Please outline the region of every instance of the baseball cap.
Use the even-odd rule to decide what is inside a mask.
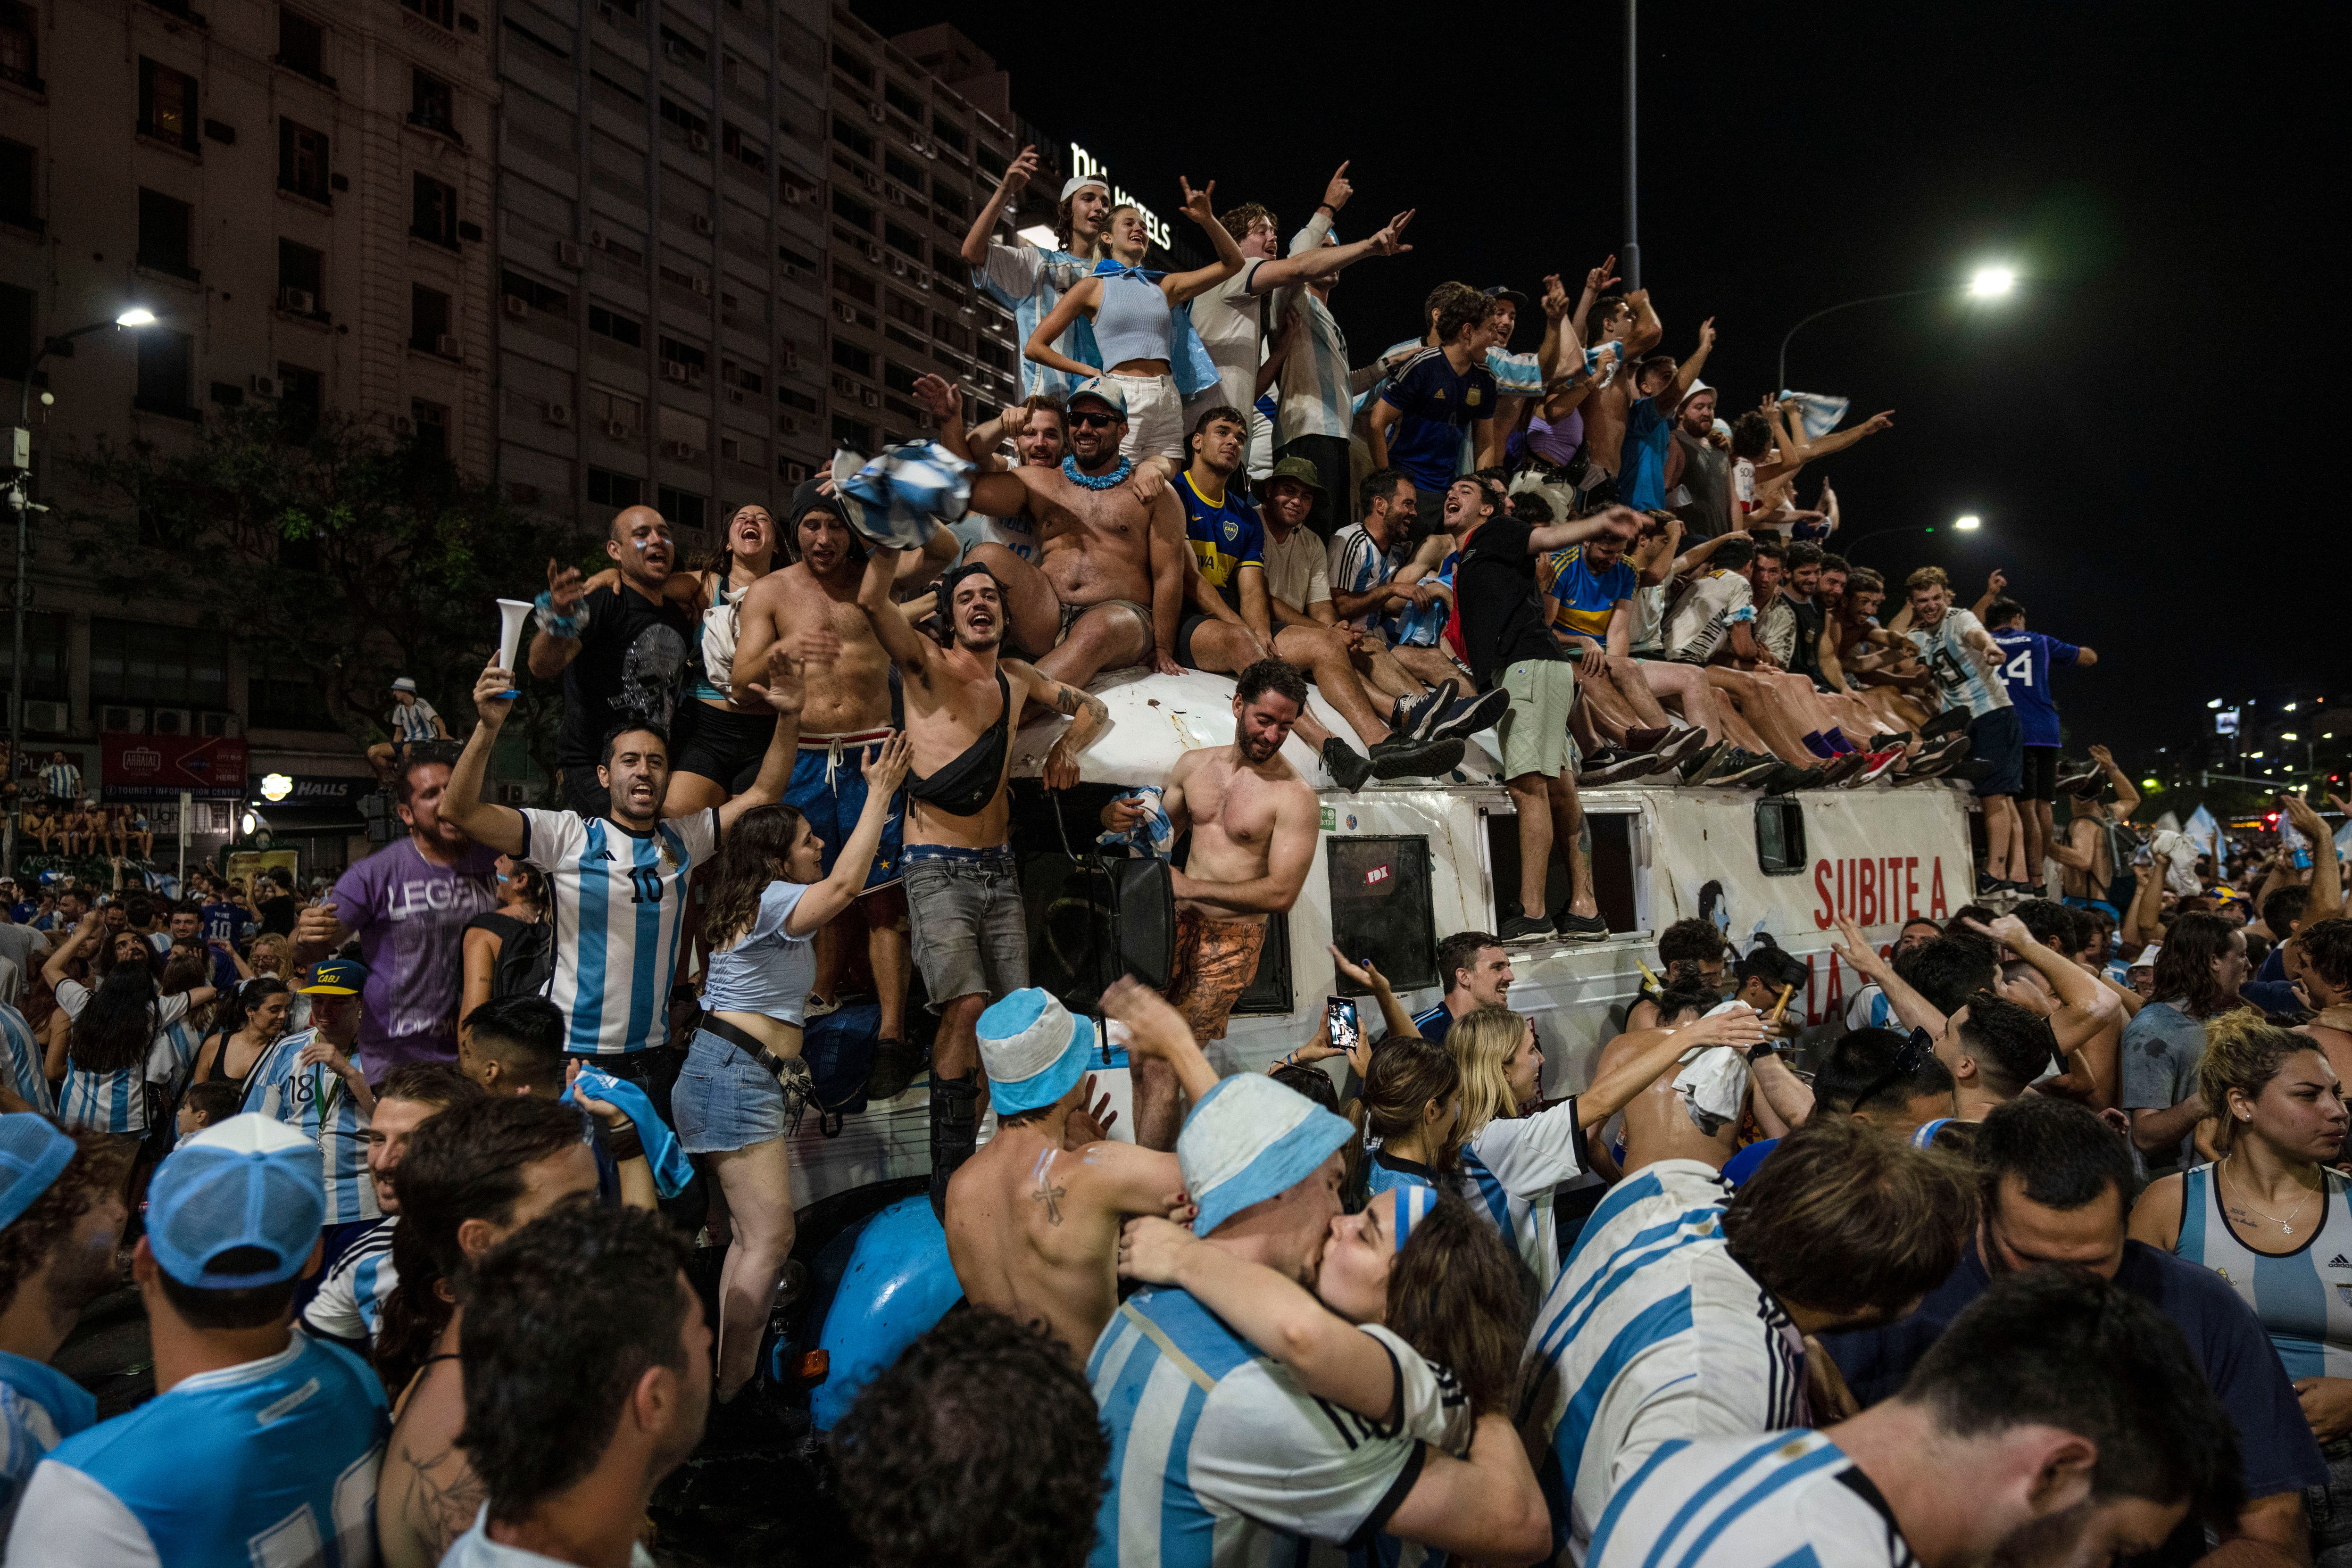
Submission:
[[[1128,415],[1126,393],[1120,384],[1108,376],[1099,376],[1081,383],[1069,394],[1066,406],[1074,408],[1078,400],[1090,398],[1102,403],[1124,420]]]
[[[1284,457],[1275,465],[1260,488],[1276,479],[1290,479],[1307,488],[1319,499],[1325,495],[1318,470],[1311,461],[1301,457]]]
[[[1177,1153],[1185,1186],[1199,1206],[1193,1231],[1205,1238],[1236,1213],[1281,1194],[1307,1176],[1355,1134],[1349,1123],[1265,1074],[1241,1073],[1221,1079],[1190,1111],[1177,1142]]]
[[[416,682],[411,677],[404,675],[396,678],[391,683],[390,690],[413,694],[417,691]]]
[[[0,1115],[0,1228],[14,1222],[36,1203],[69,1165],[77,1147],[73,1138],[44,1115],[29,1112]]]
[[[1108,196],[1110,193],[1110,188],[1106,180],[1099,175],[1075,175],[1066,182],[1058,200],[1067,201],[1079,191],[1090,185],[1102,188]]]
[[[228,1117],[182,1144],[157,1169],[149,1188],[147,1218],[149,1245],[162,1270],[181,1284],[205,1289],[243,1289],[279,1283],[307,1266],[326,1215],[315,1143],[279,1122],[253,1112]],[[241,1273],[208,1271],[206,1265],[232,1249],[255,1249],[275,1259],[266,1267]]]
[[[1096,1040],[1092,1019],[1074,1016],[1057,998],[1034,986],[1013,993],[987,1008],[977,1023],[979,1047],[988,1078],[992,1103],[1000,1116],[1032,1111],[1055,1103],[1080,1081]]]
[[[1518,309],[1525,309],[1528,303],[1529,297],[1523,292],[1507,286],[1490,286],[1482,291],[1488,299],[1511,301]]]
[[[2142,949],[2140,953],[2127,963],[2126,970],[2147,967],[2153,967],[2160,953],[2161,944],[2150,944]]]
[[[366,966],[355,958],[330,957],[314,964],[310,983],[297,988],[304,994],[358,995],[370,972]]]

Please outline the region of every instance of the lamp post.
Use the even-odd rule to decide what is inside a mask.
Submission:
[[[1790,342],[1805,326],[1826,316],[1866,305],[1950,293],[1951,286],[1946,285],[1879,294],[1842,302],[1813,312],[1796,322],[1784,336],[1780,350],[1776,392],[1787,392],[1786,357]],[[1975,271],[1965,289],[1968,298],[1983,299],[2004,297],[2012,292],[2016,282],[2015,270],[2005,267],[1985,267]]]
[[[1933,535],[1944,525],[1909,525],[1874,530],[1847,542],[1843,551],[1850,559],[1855,555],[1860,544],[1879,537],[1900,533],[1919,532]],[[1956,532],[1976,532],[1982,528],[1981,518],[1974,514],[1966,514],[1955,519],[1950,526]]]
[[[13,600],[13,653],[10,690],[9,738],[9,771],[15,777],[22,774],[23,693],[26,653],[25,625],[27,569],[30,460],[29,413],[33,378],[42,362],[53,353],[69,350],[73,340],[109,329],[139,330],[157,322],[153,311],[134,305],[109,320],[91,323],[44,339],[21,371],[20,412],[12,444],[15,470],[7,484],[9,501],[16,516],[16,573]],[[16,870],[15,833],[17,812],[10,810],[5,823],[5,865],[11,877]]]

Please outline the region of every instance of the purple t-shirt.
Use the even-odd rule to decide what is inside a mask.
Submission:
[[[331,895],[340,921],[357,934],[370,974],[363,989],[364,1012],[358,1040],[362,1071],[374,1084],[394,1067],[414,1061],[455,1061],[462,978],[462,932],[468,920],[497,906],[494,875],[497,851],[477,843],[452,866],[436,865],[404,837],[351,867],[336,883]]]

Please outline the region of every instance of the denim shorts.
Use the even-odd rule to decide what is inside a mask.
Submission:
[[[908,905],[911,952],[934,1011],[950,999],[976,994],[997,999],[1027,986],[1026,916],[1013,856],[1008,846],[980,850],[935,845],[911,845],[907,847],[903,874]]]
[[[698,1029],[672,1094],[677,1134],[686,1153],[698,1155],[736,1151],[783,1136],[786,1129],[782,1090],[776,1078],[759,1066],[733,1043]]]

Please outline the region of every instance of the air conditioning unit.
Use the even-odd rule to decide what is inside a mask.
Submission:
[[[859,390],[857,382],[849,376],[836,373],[832,379],[832,387],[834,392],[845,397],[856,396]]]
[[[703,297],[708,298],[711,292],[711,286],[709,279],[698,277],[693,279],[692,287],[695,292]]]
[[[62,702],[28,700],[23,706],[24,728],[36,733],[63,733],[70,729],[70,709],[68,704]]]
[[[929,291],[932,287],[932,279],[930,275],[927,272],[918,269],[914,274],[916,284],[919,289]]]
[[[740,388],[730,388],[728,393],[728,400],[730,403],[740,404],[746,402],[746,395],[743,390]]]
[[[865,243],[864,248],[866,258],[872,263],[878,264],[882,262],[885,255],[883,247],[878,242],[868,241]]]
[[[627,423],[615,419],[608,419],[604,423],[604,429],[608,437],[615,439],[626,439],[630,434],[631,427]]]
[[[559,266],[575,270],[583,265],[583,247],[576,242],[566,240],[557,242],[555,248],[556,256]]]
[[[909,137],[908,143],[911,149],[918,153],[922,153],[928,152],[928,143],[925,138],[919,134],[916,134]]]
[[[527,785],[519,781],[498,781],[493,787],[497,803],[512,807],[523,807],[528,801]]]
[[[869,172],[860,172],[859,176],[860,182],[869,193],[877,194],[882,192],[883,183],[879,175]]]
[[[436,350],[439,355],[448,358],[457,358],[459,354],[458,340],[452,335],[444,333],[438,336],[436,340]]]
[[[665,379],[682,383],[688,382],[688,367],[682,363],[673,361],[664,361],[663,365],[663,372]]]
[[[314,314],[316,308],[315,295],[312,291],[290,287],[280,288],[280,308],[289,311],[301,314]]]
[[[788,481],[796,484],[806,480],[809,476],[809,467],[807,464],[793,461],[780,461],[780,472]]]
[[[886,121],[886,111],[885,107],[881,102],[877,101],[869,105],[869,115],[877,124]]]
[[[198,715],[198,732],[207,737],[233,737],[240,732],[239,720],[234,713],[216,711],[205,711]]]
[[[128,706],[106,706],[99,710],[100,727],[104,733],[145,734],[147,715],[143,708]]]
[[[696,450],[689,443],[683,441],[671,441],[664,444],[664,453],[671,458],[683,461],[691,459],[695,455]]]
[[[250,378],[251,389],[257,395],[272,398],[278,396],[280,390],[277,378],[265,374],[257,373]]]
[[[169,737],[186,737],[192,731],[192,716],[189,710],[174,708],[156,708],[151,712],[148,733]]]
[[[907,263],[901,258],[894,256],[889,258],[888,263],[889,270],[893,276],[903,277],[907,275]]]
[[[690,131],[686,133],[689,147],[694,151],[699,152],[706,152],[709,151],[710,144],[709,136],[704,132]]]
[[[881,398],[879,392],[869,390],[861,392],[861,400],[866,407],[878,409],[881,405]]]
[[[836,301],[833,305],[833,311],[836,319],[845,323],[856,323],[857,317],[857,313],[853,306],[845,302]]]
[[[787,434],[797,434],[801,427],[799,418],[793,414],[782,414],[778,417],[778,425],[780,433]]]
[[[910,198],[905,190],[893,184],[889,189],[887,194],[890,204],[895,206],[903,207],[908,205]]]
[[[704,236],[709,236],[715,234],[715,221],[709,214],[695,214],[694,218],[694,226],[698,234]]]
[[[798,346],[790,342],[780,345],[778,352],[778,363],[784,369],[797,368],[799,361]]]
[[[519,319],[527,319],[530,313],[528,302],[520,295],[502,295],[502,306],[506,316]]]
[[[571,424],[572,416],[571,408],[568,404],[559,402],[551,402],[547,406],[546,414],[547,422],[555,426],[567,427]]]

